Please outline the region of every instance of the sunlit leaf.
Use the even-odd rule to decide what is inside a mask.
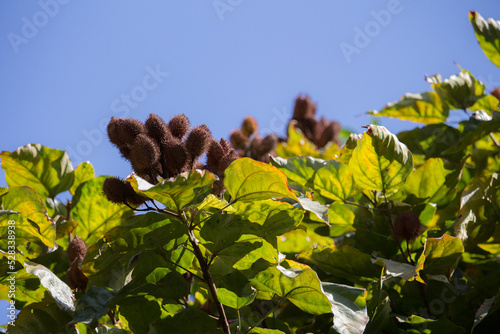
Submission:
[[[25,261],[25,267],[27,272],[36,275],[40,280],[41,285],[45,287],[49,291],[51,295],[57,303],[63,310],[67,310],[74,311],[76,306],[74,304],[75,298],[69,286],[58,278],[54,273],[44,266],[30,261]]]
[[[302,310],[308,313],[315,314],[331,313],[331,305],[329,299],[323,292],[320,281],[316,273],[308,266],[289,260],[285,260],[282,264],[275,267],[270,267],[265,270],[258,273],[255,277],[250,280],[253,286],[259,290],[277,295],[281,297],[285,297]]]
[[[412,154],[405,145],[399,142],[398,138],[382,126],[370,125],[355,149],[349,164],[356,182],[362,189],[392,192],[398,190],[404,183],[408,175],[412,172],[413,166]]]
[[[249,305],[255,298],[257,292],[256,289],[251,286],[248,280],[245,275],[238,271],[235,271],[227,275],[225,275],[219,286],[217,290],[217,295],[219,300],[222,304],[233,308],[238,310],[245,306]]]
[[[74,171],[74,182],[70,189],[71,194],[74,195],[76,190],[80,184],[81,184],[89,180],[94,178],[95,176],[94,168],[90,162],[81,162]]]
[[[351,159],[353,150],[356,148],[358,142],[362,137],[362,135],[351,133],[345,144],[340,151],[337,158],[335,159],[346,165],[348,165],[350,160]]]
[[[465,329],[454,324],[444,317],[437,320],[430,319],[426,319],[416,315],[411,315],[406,319],[405,324],[409,324],[411,326],[405,326],[405,333],[432,333],[455,334],[460,334],[465,333]]]
[[[472,24],[474,28],[475,33],[480,45],[483,50],[485,54],[496,66],[500,67],[500,21],[497,21],[491,18],[484,20],[482,16],[478,13],[472,10],[469,14],[469,19]]]
[[[56,236],[55,225],[51,219],[48,216],[46,208],[38,194],[32,189],[32,188],[24,186],[26,187],[13,187],[9,188],[9,192],[3,196],[3,208],[22,214],[23,218],[18,218],[15,228],[26,232],[33,236],[35,236],[47,246],[53,248]],[[2,215],[0,219],[0,227],[7,227],[6,215]],[[13,219],[12,217],[8,219]]]
[[[334,315],[334,324],[333,329],[342,334],[359,334],[363,333],[369,320],[366,304],[366,290],[349,286],[332,283],[323,282],[322,285],[323,290],[332,305],[332,312]]]
[[[73,168],[68,156],[65,151],[47,148],[39,144],[29,144],[20,148],[13,152],[9,152],[5,151],[0,154],[2,161],[2,167],[5,171],[7,184],[11,187],[18,186],[28,186],[34,189],[42,198],[53,197],[62,192],[70,189],[74,181]]]
[[[452,109],[460,109],[464,110],[474,105],[479,97],[484,96],[485,85],[480,81],[475,79],[473,75],[468,71],[462,69],[457,75],[453,75],[441,82],[437,82],[428,77],[428,81],[432,83],[432,87],[443,101]]]
[[[234,202],[239,201],[244,201],[244,202],[274,198],[286,198],[297,199],[288,186],[286,176],[277,168],[261,162],[258,162],[249,158],[242,158],[236,160],[225,170],[224,185],[231,196]]]
[[[316,265],[322,270],[331,274],[337,277],[344,278],[354,282],[372,281],[378,277],[380,273],[376,267],[371,261],[371,256],[362,252],[357,249],[347,245],[337,247],[334,245],[323,247],[318,247],[314,249],[308,250],[300,254],[299,258],[309,263]]]
[[[157,201],[165,205],[169,208],[176,211],[180,210],[187,206],[201,203],[212,190],[212,184],[217,180],[216,176],[204,170],[193,170],[178,175],[174,180],[164,180],[156,185],[152,185],[133,174],[127,178],[134,190],[141,194]]]
[[[441,199],[446,194],[442,194],[440,190],[445,184],[447,175],[453,172],[444,168],[443,160],[439,158],[431,158],[426,161],[425,164],[421,166],[410,175],[405,183],[404,188],[407,193],[415,195],[417,198],[424,199],[431,203],[435,203]]]
[[[374,116],[396,117],[403,120],[408,120],[427,124],[440,123],[444,122],[448,118],[449,110],[448,106],[440,99],[437,93],[433,92],[427,92],[420,94],[405,94],[400,101],[389,104],[379,111],[370,111],[369,113]]]
[[[119,205],[108,201],[103,192],[102,187],[107,176],[101,176],[88,181],[78,188],[72,201],[73,207],[71,213],[71,218],[79,223],[74,231],[74,233],[83,239],[88,245],[92,244],[104,235],[104,233],[113,227],[120,225],[126,221],[133,213],[131,209],[123,205]]]
[[[355,194],[355,184],[352,171],[345,165],[340,162],[333,160],[326,161],[325,165],[317,169],[313,181],[313,187],[323,196],[330,199],[343,201],[348,199]]]
[[[326,164],[325,160],[313,158],[308,156],[305,157],[301,156],[293,157],[288,159],[284,159],[279,157],[271,157],[271,164],[276,167],[286,175],[288,179],[304,187],[309,187],[309,188],[313,186],[312,181],[317,170]]]
[[[285,158],[290,158],[298,156],[309,156],[315,158],[322,158],[322,154],[318,151],[316,149],[315,145],[305,137],[303,133],[294,125],[294,121],[291,121],[288,127],[288,138],[287,142],[279,143],[276,149],[276,152],[279,157]]]
[[[477,99],[475,104],[469,108],[469,110],[474,111],[484,111],[490,116],[492,116],[493,112],[497,110],[499,110],[499,106],[500,102],[495,96],[491,95],[483,95]]]
[[[423,254],[425,257],[424,268],[424,272],[428,274],[435,274],[450,273],[455,268],[459,261],[464,250],[462,242],[459,238],[453,237],[445,234],[440,238],[428,238],[426,241]]]

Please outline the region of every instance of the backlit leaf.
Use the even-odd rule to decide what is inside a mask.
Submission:
[[[94,168],[90,162],[81,162],[74,171],[74,182],[70,189],[71,194],[74,195],[76,190],[79,185],[89,180],[94,178],[95,176]]]
[[[242,158],[236,160],[225,170],[224,185],[231,196],[234,202],[239,201],[247,202],[251,201],[268,199],[273,198],[289,198],[298,200],[288,186],[286,176],[277,168],[261,162],[258,162],[249,158]]]
[[[326,161],[323,167],[318,168],[314,176],[313,185],[314,189],[318,191],[323,196],[335,200],[343,201],[348,199],[355,194],[355,184],[353,174],[349,168],[349,167],[335,160]]]
[[[349,165],[357,185],[366,190],[376,190],[390,192],[398,190],[404,183],[408,175],[412,172],[413,166],[412,154],[404,144],[400,143],[397,137],[389,132],[385,127],[373,125],[370,125],[354,150]]]
[[[64,191],[69,190],[74,181],[73,167],[66,152],[60,150],[48,148],[39,144],[29,144],[19,148],[13,152],[9,152],[5,151],[0,154],[2,161],[2,167],[5,171],[7,184],[11,187],[18,186],[30,186],[44,199],[48,197],[52,198]]]
[[[496,66],[500,67],[500,22],[490,18],[486,20],[478,13],[472,10],[469,14],[469,19],[474,28],[475,33],[480,45],[483,50],[485,54]]]
[[[464,250],[462,242],[459,238],[453,237],[445,234],[440,238],[428,238],[426,241],[423,254],[425,257],[424,267],[423,269],[426,274],[435,274],[450,273],[458,263]]]
[[[437,93],[433,92],[427,92],[420,94],[405,94],[400,101],[389,104],[379,111],[370,111],[369,113],[374,116],[395,117],[404,120],[408,120],[427,124],[440,123],[444,122],[448,118],[449,110],[448,106],[440,99]]]

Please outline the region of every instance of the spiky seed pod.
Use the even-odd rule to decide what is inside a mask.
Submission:
[[[123,146],[125,144],[123,140],[120,135],[119,131],[120,125],[123,121],[123,119],[119,118],[112,117],[107,127],[108,139],[109,137],[110,142],[119,148]]]
[[[134,191],[130,183],[115,177],[111,177],[106,179],[103,184],[103,191],[107,199],[112,202],[118,204],[122,204],[127,203],[131,205],[138,206],[144,203],[147,199]]]
[[[105,180],[103,184],[103,191],[107,199],[112,202],[118,204],[123,204],[125,200],[125,186],[124,181],[118,178],[114,177],[110,177]]]
[[[188,153],[192,161],[199,157],[204,153],[205,153],[207,149],[210,142],[211,135],[209,130],[206,125],[199,125],[201,126],[194,127],[189,134],[185,142],[185,146]]]
[[[195,169],[204,169],[205,166],[203,165],[204,164],[198,161],[197,161],[194,163],[192,168]]]
[[[308,118],[301,119],[298,124],[299,129],[303,132],[307,139],[308,139],[313,142],[314,140],[317,121],[315,118],[311,117],[306,117]]]
[[[189,130],[190,124],[189,120],[184,114],[180,114],[172,117],[168,124],[169,129],[172,135],[177,138],[181,140],[185,137]]]
[[[325,146],[330,142],[334,142],[340,146],[340,142],[338,138],[338,134],[341,130],[339,123],[335,121],[328,121],[323,118],[318,122],[315,133],[316,137],[315,143],[318,148],[321,148]]]
[[[294,110],[293,114],[292,119],[299,120],[306,118],[313,118],[315,117],[316,109],[316,104],[312,102],[311,101],[309,97],[310,96],[301,97],[303,96],[298,96],[295,102]]]
[[[146,133],[146,128],[144,124],[138,120],[129,118],[125,118],[119,123],[118,132],[119,135],[124,144],[128,144],[131,145],[134,141],[137,136],[142,133]]]
[[[128,160],[130,160],[131,156],[131,145],[129,144],[124,144],[118,148],[122,156]]]
[[[77,289],[85,292],[89,279],[84,275],[79,266],[80,261],[77,260],[79,259],[75,259],[72,263],[66,274],[66,282],[71,289]]]
[[[235,150],[231,150],[231,151],[226,153],[219,162],[219,163],[217,167],[218,170],[216,174],[217,175],[221,178],[224,176],[224,172],[227,167],[235,160],[238,159],[238,155],[233,151]]]
[[[77,236],[75,236],[71,241],[68,246],[68,250],[67,248],[68,255],[70,262],[72,262],[76,259],[78,259],[78,262],[82,262],[86,254],[87,250],[87,246],[83,240]]]
[[[145,134],[139,134],[135,139],[131,149],[131,155],[130,160],[132,164],[133,169],[138,173],[148,170],[152,170],[159,161],[160,155],[160,150],[157,143],[152,138]]]
[[[226,153],[230,152],[232,149],[231,145],[230,144],[226,139],[222,138],[220,140],[220,144],[224,151]]]
[[[409,241],[414,239],[421,235],[423,231],[422,230],[422,226],[419,219],[417,215],[410,211],[404,211],[397,215],[394,223],[394,227],[395,233],[399,240],[405,240]]]
[[[261,145],[262,150],[262,154],[267,154],[274,150],[276,148],[278,141],[277,136],[274,134],[269,134],[262,140]]]
[[[219,142],[214,139],[213,139],[209,145],[207,152],[207,154],[206,169],[213,173],[217,174],[218,166],[219,161],[222,159],[225,154],[225,152]]]
[[[169,140],[172,135],[171,134],[169,129],[167,125],[162,118],[155,114],[151,113],[145,123],[146,128],[148,136],[155,140],[159,146],[165,141]]]
[[[246,116],[242,123],[241,130],[243,134],[247,137],[249,137],[253,134],[257,132],[258,128],[258,125],[255,119],[251,116]]]
[[[239,130],[234,130],[231,132],[230,139],[231,146],[238,150],[239,149],[243,150],[247,147],[249,138],[242,132],[244,131],[237,129]]]
[[[162,152],[164,159],[163,163],[164,177],[174,177],[184,170],[188,162],[188,154],[186,149],[181,141],[173,137],[171,141],[165,142],[162,148]]]

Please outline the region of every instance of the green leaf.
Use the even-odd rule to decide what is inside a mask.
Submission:
[[[448,118],[449,110],[448,106],[440,99],[437,93],[433,92],[426,92],[421,94],[412,94],[408,93],[404,95],[400,101],[388,104],[381,111],[370,111],[369,114],[376,116],[395,117],[404,120],[408,120],[425,124],[442,123]]]
[[[161,319],[166,317],[170,314],[166,308],[167,305],[162,305],[161,300],[155,299],[154,297],[145,295],[147,296],[135,296],[124,299],[119,306],[118,310],[121,316],[125,317],[126,320],[130,329],[134,333],[165,333],[165,331],[159,331],[155,332],[149,329]],[[166,332],[170,333],[168,330]]]
[[[219,300],[222,304],[238,310],[252,303],[255,298],[257,291],[250,284],[246,276],[239,271],[236,271],[224,276],[217,289],[217,295]]]
[[[339,247],[332,245],[318,248],[307,250],[298,256],[307,263],[315,264],[322,270],[336,277],[343,278],[356,283],[368,282],[378,278],[380,274],[378,270],[371,260],[371,256],[362,252],[357,249],[347,245],[343,245]]]
[[[500,102],[495,96],[491,95],[483,95],[477,99],[475,104],[469,108],[469,110],[474,111],[485,111],[491,117],[494,111],[499,109],[499,106]]]
[[[25,261],[25,267],[27,272],[36,275],[40,280],[41,285],[45,287],[49,291],[51,295],[60,307],[65,310],[75,311],[75,306],[74,304],[75,298],[69,286],[58,278],[54,273],[44,266],[30,261]]]
[[[447,194],[440,191],[445,185],[447,176],[454,171],[445,169],[443,160],[439,158],[430,158],[421,166],[410,175],[405,183],[404,188],[407,193],[412,194],[421,199],[427,199],[426,201],[430,203],[437,203]]]
[[[74,171],[74,182],[70,189],[70,194],[75,195],[76,190],[80,184],[84,183],[85,182],[94,178],[95,176],[94,168],[90,162],[81,162]]]
[[[229,167],[225,170],[224,185],[231,196],[234,202],[239,201],[247,202],[275,198],[289,198],[298,200],[288,186],[286,176],[277,168],[261,162],[258,162],[249,158],[242,158],[233,161]]]
[[[285,334],[285,332],[275,329],[269,329],[257,327],[255,327],[248,333],[251,334]]]
[[[333,329],[340,333],[359,334],[363,333],[369,320],[366,304],[366,290],[349,286],[332,283],[323,282],[321,285],[325,294],[332,305],[332,312],[334,315],[334,324]]]
[[[276,149],[276,152],[279,157],[286,158],[290,158],[298,156],[309,156],[315,158],[321,158],[322,154],[316,150],[316,146],[304,136],[300,129],[296,128],[293,121],[289,123],[287,134],[288,136],[287,142],[279,143]]]
[[[500,67],[500,21],[496,21],[491,18],[484,20],[482,16],[478,13],[474,11],[469,12],[469,19],[474,28],[474,30],[480,46],[486,55],[496,66]]]
[[[188,333],[193,334],[218,334],[221,332],[217,330],[217,325],[216,320],[212,318],[206,313],[194,308],[190,307],[171,317],[167,317],[152,324],[149,333],[154,334],[166,333],[177,334],[184,334]]]
[[[0,154],[2,161],[2,167],[5,171],[7,184],[11,187],[18,186],[30,186],[44,199],[48,197],[54,198],[57,194],[70,189],[74,181],[73,168],[68,156],[65,151],[47,148],[39,144],[29,144],[19,148],[13,152],[9,152],[5,151]]]
[[[7,330],[8,333],[18,334],[37,333],[71,333],[67,327],[68,322],[71,321],[71,317],[67,312],[60,309],[53,299],[47,296],[40,302],[31,304],[21,310],[14,323],[15,326],[9,326]]]
[[[437,320],[427,319],[421,317],[416,315],[410,315],[406,320],[404,325],[408,324],[411,326],[404,326],[406,333],[427,333],[460,334],[465,333],[465,329],[456,325],[444,317]]]
[[[343,201],[348,199],[355,194],[355,184],[353,174],[349,168],[349,167],[335,160],[329,160],[331,161],[326,161],[324,166],[319,168],[314,175],[313,184],[314,189],[318,191],[320,195],[331,199]]]
[[[133,210],[123,205],[118,205],[107,200],[102,190],[103,182],[109,176],[101,176],[86,182],[77,189],[72,201],[73,205],[71,213],[72,219],[78,222],[78,225],[74,231],[76,235],[82,238],[88,245],[92,244],[104,235],[104,233],[113,227],[122,224],[133,214]]]
[[[173,180],[163,180],[158,184],[153,186],[146,181],[132,174],[128,179],[135,191],[145,196],[155,200],[165,205],[172,210],[178,211],[190,205],[195,205],[200,203],[209,195],[212,190],[212,184],[217,180],[216,176],[204,170],[192,170],[192,171],[181,173]]]
[[[300,205],[303,209],[315,215],[319,221],[322,221],[328,224],[328,207],[329,206],[320,204],[318,201],[311,200],[309,197],[305,196],[301,196],[297,197]]]
[[[98,320],[107,314],[108,310],[107,303],[115,296],[115,292],[114,292],[102,287],[92,286],[86,292],[84,296],[79,299],[77,307],[75,313],[71,322],[73,324],[79,323],[83,323],[89,325],[96,325]]]
[[[460,151],[468,146],[473,144],[482,138],[489,135],[491,133],[500,132],[500,112],[494,112],[492,120],[484,121],[478,121],[472,117],[468,122],[473,124],[465,124],[468,125],[472,125],[474,129],[470,131],[466,131],[458,143],[455,143],[455,145],[449,148],[448,153],[454,153]]]
[[[464,110],[474,105],[479,97],[484,96],[485,85],[480,81],[475,79],[473,75],[468,71],[462,69],[457,75],[453,75],[446,79],[442,82],[438,82],[432,78],[427,78],[428,82],[432,83],[432,87],[443,101],[452,109],[460,109]]]
[[[439,238],[427,238],[424,248],[424,251],[422,255],[425,259],[423,271],[427,274],[436,275],[436,274],[451,273],[458,263],[464,250],[462,242],[459,238],[453,237],[446,234]]]
[[[370,125],[355,149],[349,164],[356,182],[362,189],[369,190],[376,190],[390,192],[398,190],[404,183],[408,175],[412,172],[413,166],[412,154],[404,144],[400,143],[397,137],[389,132],[385,127],[373,125]]]
[[[16,228],[28,233],[33,236],[37,237],[46,246],[53,248],[56,238],[55,225],[48,216],[46,208],[38,194],[32,188],[26,187],[11,187],[8,192],[3,198],[3,207],[11,211],[11,213],[20,213],[23,217],[17,217]],[[0,227],[7,227],[7,216],[3,214],[0,220]],[[10,217],[9,219],[16,219],[16,217]],[[21,235],[16,236],[21,238]]]
[[[223,210],[229,212],[234,212],[235,210],[226,200],[222,199],[220,199],[216,196],[212,194],[209,194],[197,207],[198,210],[205,210],[214,209]]]
[[[331,305],[329,299],[323,292],[321,284],[316,273],[309,266],[288,260],[286,260],[276,267],[270,267],[260,272],[250,280],[254,287],[261,291],[277,295],[277,296],[286,298],[299,308],[304,311],[311,314],[318,314],[331,313]]]
[[[312,181],[317,170],[322,167],[326,164],[325,160],[313,158],[308,156],[304,157],[300,156],[298,157],[293,157],[288,159],[284,159],[279,157],[271,157],[270,163],[284,173],[288,179],[304,187],[311,188],[313,187]]]
[[[351,133],[345,144],[340,151],[337,158],[336,159],[346,165],[348,165],[350,160],[351,159],[353,150],[356,148],[358,142],[362,137],[362,135]]]

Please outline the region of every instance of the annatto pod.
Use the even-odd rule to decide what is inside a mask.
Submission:
[[[188,153],[190,157],[192,162],[206,152],[207,149],[210,142],[211,136],[209,129],[206,125],[199,125],[201,126],[194,127],[189,134],[185,142],[185,146]]]
[[[408,241],[413,240],[422,234],[422,225],[417,215],[410,211],[404,211],[397,215],[394,224],[394,228],[396,236],[400,240],[404,240]]]
[[[72,262],[76,259],[78,259],[78,263],[79,262],[83,261],[87,251],[87,246],[83,240],[77,236],[75,236],[71,241],[68,246],[67,253],[68,251],[68,255],[70,262]]]
[[[151,113],[145,123],[146,128],[148,136],[155,140],[160,147],[164,141],[168,141],[172,136],[169,129],[167,125],[162,118],[155,114]]]
[[[183,114],[178,114],[180,115],[173,116],[169,122],[168,125],[170,131],[173,136],[181,140],[185,137],[189,130],[190,124],[189,119]]]
[[[115,177],[110,177],[105,180],[103,184],[103,191],[107,199],[112,202],[118,204],[129,204],[135,206],[139,206],[146,202],[148,199],[136,193],[133,189],[130,183]]]
[[[246,116],[242,123],[241,130],[243,134],[247,137],[249,137],[253,134],[257,132],[258,128],[258,125],[255,119],[251,116]]]

